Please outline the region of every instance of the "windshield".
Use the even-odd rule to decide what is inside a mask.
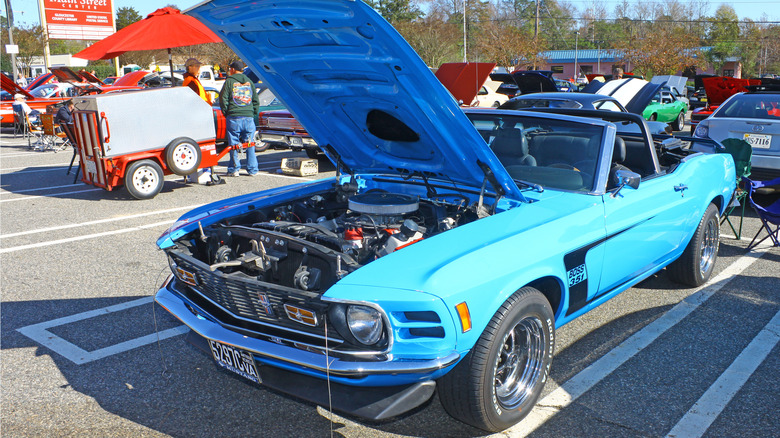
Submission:
[[[75,87],[66,87],[61,84],[48,84],[37,87],[30,91],[31,95],[37,98],[46,98],[67,97],[71,97],[75,96]]]
[[[574,100],[562,99],[536,98],[529,98],[513,99],[502,106],[502,109],[513,109],[536,108],[570,108],[577,109],[582,108],[582,104]]]
[[[563,120],[529,116],[512,116],[497,114],[482,114],[475,112],[466,114],[512,177],[522,185],[527,184],[537,184],[547,188],[587,192],[592,190],[599,157],[604,130],[602,126]]]
[[[744,94],[736,96],[720,106],[713,117],[728,118],[748,118],[757,119],[780,120],[780,94]]]

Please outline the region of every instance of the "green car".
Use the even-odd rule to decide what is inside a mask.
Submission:
[[[666,90],[660,90],[653,98],[648,106],[644,110],[642,115],[645,120],[652,121],[658,121],[670,123],[674,131],[680,131],[684,128],[685,116],[688,110],[688,106],[686,102],[678,99],[670,92]]]

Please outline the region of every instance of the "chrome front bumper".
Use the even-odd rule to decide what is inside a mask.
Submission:
[[[455,364],[461,356],[456,352],[452,352],[443,357],[425,360],[383,361],[379,362],[363,361],[348,361],[300,349],[246,336],[226,328],[215,322],[213,317],[185,299],[173,289],[173,284],[169,278],[155,295],[155,301],[161,306],[200,336],[252,352],[260,358],[305,368],[324,374],[349,378],[358,378],[375,375],[417,374],[422,375],[430,374]]]

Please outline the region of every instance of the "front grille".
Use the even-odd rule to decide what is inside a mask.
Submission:
[[[321,301],[319,294],[261,282],[248,277],[242,278],[240,273],[226,274],[219,271],[211,271],[207,265],[179,251],[171,251],[169,254],[180,268],[195,274],[198,282],[197,286],[187,286],[192,293],[187,296],[208,311],[214,304],[227,314],[247,320],[263,323],[251,325],[251,330],[272,336],[280,336],[280,329],[284,329],[283,337],[296,341],[319,344],[312,339],[304,339],[306,334],[311,335],[319,339],[325,339],[324,323],[326,316],[327,304]],[[316,313],[319,324],[313,327],[288,319],[284,309],[284,304],[289,304],[310,310]],[[237,325],[237,320],[220,315],[212,310],[212,315],[226,325]],[[338,343],[344,342],[334,330],[329,330],[328,337],[331,341]],[[206,304],[204,298],[211,302]]]

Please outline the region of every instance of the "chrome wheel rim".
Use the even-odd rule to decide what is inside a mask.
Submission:
[[[150,166],[142,166],[133,173],[133,186],[140,192],[144,194],[148,194],[153,192],[158,183],[158,175]]]
[[[707,221],[705,228],[700,249],[701,256],[700,261],[700,274],[704,275],[712,268],[716,255],[718,247],[718,238],[717,219]]]
[[[195,166],[196,158],[196,154],[192,146],[188,144],[180,144],[175,147],[173,153],[173,160],[177,167],[184,170],[188,170]]]
[[[534,386],[543,372],[544,345],[545,346],[543,325],[540,319],[535,317],[527,317],[518,322],[504,337],[494,365],[494,391],[496,399],[504,409],[513,409],[525,402],[532,395]]]

